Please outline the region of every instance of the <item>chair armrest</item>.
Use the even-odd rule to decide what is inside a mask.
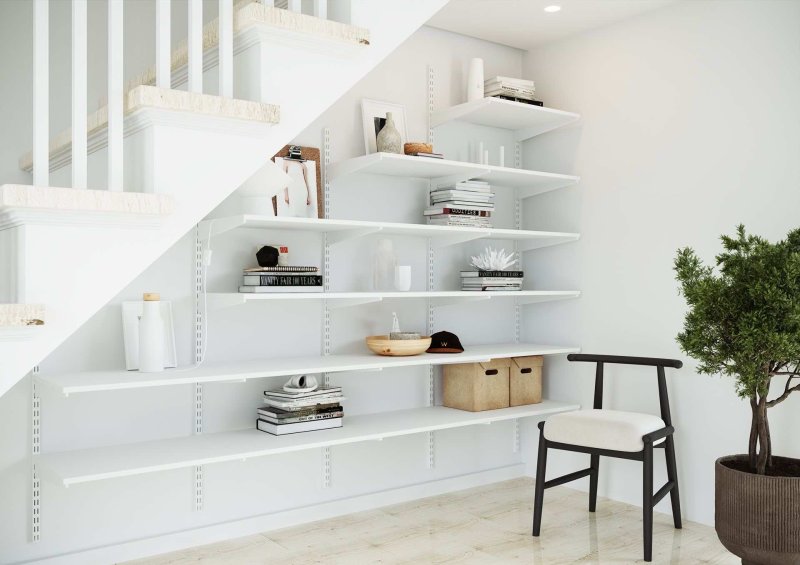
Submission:
[[[569,361],[621,364],[647,366],[668,367],[677,369],[681,368],[683,364],[680,360],[660,358],[640,357],[610,355],[588,354],[569,354],[567,357]]]
[[[649,433],[642,436],[644,443],[653,443],[665,437],[674,433],[674,426],[667,426],[660,429]]]

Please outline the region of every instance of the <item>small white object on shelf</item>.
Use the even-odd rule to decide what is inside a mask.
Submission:
[[[499,167],[505,167],[505,148],[504,146],[500,146],[499,155]]]
[[[395,290],[403,292],[409,291],[411,288],[411,266],[405,265],[399,265],[395,267],[394,280],[394,284]]]
[[[140,318],[144,311],[144,301],[129,301],[122,303],[123,336],[124,342],[126,370],[130,371],[139,369]],[[177,366],[177,361],[172,310],[170,301],[159,301],[160,316],[163,324],[163,368],[172,368]]]
[[[150,373],[160,372],[164,370],[164,329],[160,309],[160,295],[156,293],[143,293],[143,312],[139,322],[139,371]]]
[[[477,256],[472,256],[470,264],[478,270],[489,271],[504,271],[509,270],[518,263],[518,259],[515,253],[505,253],[505,249],[497,250],[489,246]]]
[[[484,95],[484,61],[480,58],[474,58],[470,60],[468,72],[466,100],[469,102],[483,99]]]

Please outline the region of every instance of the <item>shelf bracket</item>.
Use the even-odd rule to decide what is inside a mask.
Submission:
[[[204,278],[203,243],[201,227],[199,223],[195,228],[194,310],[194,332],[195,341],[194,362],[199,365],[204,359],[204,330],[207,313],[203,309]],[[193,507],[195,512],[203,511],[204,493],[204,472],[202,464],[193,467]],[[203,384],[195,383],[193,388],[194,418],[194,434],[203,434]],[[207,224],[206,233],[210,231],[217,224]]]
[[[480,239],[490,238],[491,234],[490,232],[484,233],[479,233],[472,232],[468,233],[458,233],[449,235],[446,237],[437,238],[434,244],[434,248],[444,248]]]
[[[235,229],[245,224],[245,215],[222,218],[206,220],[201,221],[198,225],[199,235],[201,242],[207,241],[209,237],[214,237]]]
[[[524,242],[519,245],[520,251],[521,252],[529,251],[557,245],[565,244],[574,242],[579,240],[579,234],[565,234],[561,237],[555,237],[544,239],[537,239]]]
[[[33,368],[31,375],[31,448],[30,477],[31,494],[30,505],[29,540],[32,543],[38,542],[40,538],[40,498],[41,492],[40,477],[36,462],[38,456],[40,452],[41,420],[41,402],[37,385],[39,370],[38,365]]]
[[[377,226],[373,227],[356,228],[332,232],[328,233],[328,245],[335,245],[350,240],[367,236],[381,231],[382,227]]]
[[[384,299],[381,297],[355,297],[351,298],[336,298],[328,300],[328,309],[339,309],[374,303],[380,302]]]
[[[432,238],[427,238],[427,290],[433,293],[435,286],[435,275],[434,271],[435,263],[435,249],[433,245]],[[426,433],[427,439],[427,466],[430,470],[435,468],[435,435],[432,430]],[[435,368],[432,364],[428,366],[428,391],[427,405],[431,407],[435,405]],[[427,335],[432,335],[435,324],[435,310],[432,299],[427,299],[427,312],[426,329]]]
[[[476,296],[444,297],[431,299],[432,308],[446,307],[448,306],[461,304],[469,302],[473,302],[486,301],[492,298],[490,294],[476,291]]]
[[[326,127],[323,131],[323,175],[325,218],[331,218],[331,210],[332,206],[331,197],[331,134],[330,129]],[[326,293],[330,292],[331,282],[331,246],[335,243],[346,240],[341,238],[342,232],[332,233],[324,232],[323,237],[323,291]],[[331,352],[331,306],[330,302],[327,298],[323,300],[323,317],[322,350],[323,355],[327,357]],[[330,447],[324,447],[321,454],[322,460],[322,488],[330,488],[332,471]],[[327,372],[322,374],[323,386],[331,386],[331,375]]]

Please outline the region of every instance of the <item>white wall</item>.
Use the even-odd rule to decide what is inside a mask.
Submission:
[[[427,470],[427,439],[421,435],[333,448],[332,489],[321,489],[321,453],[312,451],[205,467],[205,511],[192,513],[192,472],[187,469],[65,488],[44,481],[42,492],[42,542],[27,544],[28,498],[29,380],[25,380],[0,399],[0,562],[4,563],[75,551],[201,527],[374,492],[518,464],[522,455],[513,452],[511,422],[437,433],[436,470]],[[427,63],[437,68],[437,106],[462,102],[463,72],[470,57],[483,56],[488,73],[519,75],[523,58],[520,51],[424,27],[295,140],[302,144],[320,146],[322,125],[332,128],[333,161],[363,154],[360,100],[366,97],[406,104],[409,137],[422,141],[426,132]],[[190,434],[192,430],[192,386],[60,397],[46,390],[42,399],[42,452],[85,448]],[[179,362],[187,366],[192,360],[193,240],[184,238],[40,365],[43,374],[124,366],[119,303],[155,289],[174,304]],[[317,304],[283,306],[253,304],[210,313],[208,362],[320,353],[322,312]],[[366,177],[357,182],[335,184],[334,217],[421,221],[424,185]],[[243,230],[216,237],[208,289],[235,291],[241,267],[251,265],[256,245],[279,242],[289,244],[294,261],[317,264],[321,261],[319,235]],[[423,406],[427,397],[427,369],[334,375],[334,382],[345,387],[349,415]],[[279,384],[284,379],[258,380],[204,386],[204,432],[251,427],[262,390]],[[513,307],[496,309],[486,307],[437,313],[437,327],[457,330],[467,343],[507,342],[513,335]],[[364,336],[386,329],[393,305],[380,304],[333,312],[334,352],[359,347]],[[366,290],[373,239],[343,244],[334,251],[332,281],[333,290]],[[414,265],[414,288],[423,289],[425,244],[421,239],[396,238],[399,260]],[[451,248],[439,256],[440,288],[455,288],[453,274],[471,248]],[[403,305],[401,318],[408,327],[424,328],[425,310],[422,300]],[[465,150],[455,131],[444,131],[437,147],[455,156]],[[235,195],[217,213],[240,209]],[[511,139],[501,133],[487,142],[509,144]],[[507,228],[511,216],[500,216]]]
[[[550,286],[575,286],[584,292],[579,302],[542,307],[541,316],[526,318],[531,332],[542,340],[575,338],[585,352],[676,357],[687,363],[681,371],[668,371],[685,518],[713,523],[713,461],[720,455],[745,452],[749,428],[749,406],[735,396],[733,381],[695,374],[695,363],[681,353],[674,339],[681,327],[685,306],[677,291],[672,265],[677,248],[690,245],[709,261],[720,248],[718,237],[743,222],[749,230],[775,240],[797,227],[800,204],[800,40],[800,2],[726,0],[678,3],[610,27],[534,50],[525,56],[524,74],[536,81],[537,91],[547,105],[582,113],[580,125],[525,144],[524,163],[527,168],[556,164],[583,176],[580,186],[529,201],[526,218],[542,227],[581,231],[582,239],[568,248],[539,251],[535,274]],[[606,405],[616,409],[658,411],[655,371],[608,368]],[[565,360],[549,365],[546,396],[580,401],[590,407],[594,366],[569,365]],[[600,478],[601,494],[640,505],[640,465],[628,462],[602,463]],[[800,457],[798,397],[771,411],[774,448],[777,454]],[[553,474],[588,464],[588,457],[551,457]],[[666,478],[661,462],[657,482]],[[534,470],[533,443],[528,461]]]

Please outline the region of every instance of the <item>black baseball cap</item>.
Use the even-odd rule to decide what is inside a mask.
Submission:
[[[453,333],[445,331],[433,333],[431,337],[432,340],[431,345],[427,350],[428,353],[460,353],[464,351],[464,349],[458,337]]]

